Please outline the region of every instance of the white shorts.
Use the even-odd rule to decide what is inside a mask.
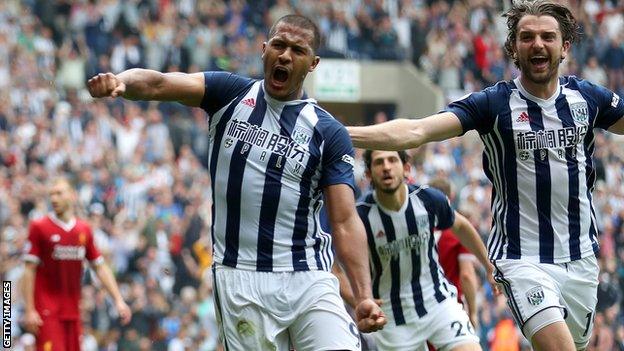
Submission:
[[[455,299],[447,298],[419,320],[411,321],[399,326],[394,325],[394,321],[389,321],[382,330],[373,333],[377,346],[379,350],[397,350],[424,351],[428,350],[426,342],[428,341],[438,350],[442,351],[449,350],[458,345],[466,343],[479,343],[479,339],[475,332],[467,314],[461,305]]]
[[[495,262],[496,269],[495,278],[503,287],[508,300],[508,304],[517,323],[522,330],[528,320],[545,309],[554,307],[562,309],[565,322],[573,337],[575,344],[579,347],[587,344],[591,335],[597,298],[597,294],[599,267],[595,256],[591,256],[567,263],[557,264],[532,263],[520,260],[499,260]],[[524,335],[530,339],[533,335]]]
[[[261,272],[241,270],[219,265],[214,268],[214,293],[221,340],[227,350],[289,350],[292,345],[297,351],[338,350],[361,350],[358,330],[353,320],[347,313],[342,299],[339,294],[339,284],[337,279],[332,273],[323,271],[281,272]]]

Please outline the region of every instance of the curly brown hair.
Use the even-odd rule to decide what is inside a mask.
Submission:
[[[559,25],[563,40],[573,43],[580,37],[580,28],[575,18],[571,12],[566,6],[547,0],[517,0],[510,9],[502,16],[507,18],[508,35],[504,47],[506,54],[514,60],[514,64],[518,67],[518,61],[514,54],[513,49],[518,30],[517,26],[519,22],[525,15],[544,16],[550,16],[556,19]]]

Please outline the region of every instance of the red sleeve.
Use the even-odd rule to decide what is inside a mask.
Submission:
[[[28,235],[28,243],[25,249],[25,253],[24,260],[30,262],[38,264],[41,260],[40,234],[40,231],[38,227],[35,222],[31,222],[29,226]]]
[[[458,254],[464,254],[469,253],[467,254],[472,254],[471,252],[458,241],[458,246],[459,246],[458,250]]]
[[[86,259],[91,262],[93,263],[97,263],[99,262],[95,261],[101,258],[101,254],[95,245],[94,237],[91,229],[90,226],[89,226],[85,224],[86,231],[87,235],[86,250]]]

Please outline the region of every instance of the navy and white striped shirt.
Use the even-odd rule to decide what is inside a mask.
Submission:
[[[446,279],[438,262],[438,253],[434,235],[434,228],[446,229],[452,226],[455,220],[455,215],[445,195],[437,189],[409,185],[407,198],[400,211],[392,211],[384,208],[378,203],[374,192],[369,193],[357,206],[358,213],[364,224],[368,240],[373,297],[383,300],[382,309],[398,326],[416,320],[426,315],[431,308],[449,297],[455,297],[457,290]]]
[[[529,94],[521,85],[519,79],[503,82],[450,104],[447,110],[458,116],[465,132],[474,129],[478,131],[484,144],[483,164],[486,175],[493,184],[492,208],[493,223],[488,243],[489,259],[524,259],[534,262],[563,263],[594,255],[598,250],[596,218],[592,202],[595,175],[592,157],[594,150],[594,128],[607,129],[624,115],[624,102],[611,91],[575,77],[561,77],[557,92],[549,99],[540,99]]]
[[[209,166],[212,183],[213,202],[212,211],[213,215],[212,232],[215,263],[247,270],[274,271],[330,270],[333,260],[331,236],[320,230],[318,212],[322,204],[322,189],[328,185],[344,183],[354,188],[353,169],[353,148],[347,132],[343,125],[318,106],[314,99],[278,101],[265,94],[262,81],[257,81],[224,72],[205,72],[206,91],[201,106],[210,115],[210,139]]]

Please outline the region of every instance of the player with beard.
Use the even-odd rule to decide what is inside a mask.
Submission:
[[[268,41],[261,46],[265,80],[254,80],[227,72],[165,73],[142,69],[133,69],[116,74],[99,74],[88,81],[88,88],[93,97],[122,97],[135,100],[175,101],[204,109],[209,114],[210,134],[210,151],[209,166],[213,198],[212,212],[213,218],[212,229],[214,260],[213,273],[215,297],[222,342],[227,350],[289,350],[290,343],[298,350],[360,350],[359,331],[370,332],[382,328],[386,321],[382,311],[372,299],[364,229],[355,209],[353,166],[354,150],[345,128],[303,92],[303,79],[319,65],[320,32],[308,17],[289,15],[277,20],[270,30]],[[332,241],[349,278],[355,294],[357,327],[348,315],[340,298],[337,279],[330,272],[333,261]],[[319,230],[318,213],[325,197],[333,232],[331,236]]]
[[[427,350],[427,341],[440,350],[452,350],[457,351],[480,350],[479,342],[468,316],[456,299],[457,290],[445,277],[439,263],[438,251],[435,243],[434,230],[452,228],[461,242],[472,251],[487,268],[491,282],[495,285],[492,277],[493,265],[488,261],[486,249],[478,234],[466,218],[452,209],[446,196],[439,190],[423,186],[408,185],[405,180],[411,171],[405,151],[375,151],[367,150],[364,155],[367,175],[374,189],[356,207],[365,227],[368,239],[371,268],[373,297],[378,299],[389,321],[387,326],[373,335],[379,350]],[[347,302],[353,300],[348,296],[343,296]],[[342,278],[341,284],[348,284]]]
[[[594,150],[594,127],[624,135],[624,103],[619,96],[605,88],[576,77],[559,75],[559,65],[569,54],[572,43],[577,39],[579,26],[568,8],[552,1],[517,1],[505,15],[509,33],[504,47],[520,71],[520,77],[471,94],[450,104],[444,112],[421,119],[399,119],[375,126],[351,127],[349,131],[356,146],[379,149],[405,149],[462,135],[473,129],[478,131],[485,147],[483,158],[484,171],[493,184],[492,204],[493,224],[488,241],[489,257],[496,265],[496,278],[504,288],[513,317],[535,349],[568,351],[586,348],[591,335],[596,304],[599,268],[595,256],[599,249],[596,216],[592,201],[595,175],[592,157]]]

